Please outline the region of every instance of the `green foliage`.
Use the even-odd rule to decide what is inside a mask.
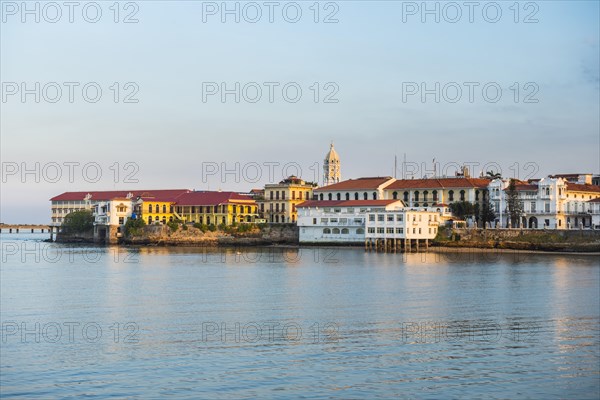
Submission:
[[[126,223],[125,226],[125,232],[127,236],[137,235],[139,234],[141,229],[146,226],[146,223],[142,218],[134,219],[129,218]]]
[[[81,233],[89,231],[93,229],[94,217],[91,211],[85,210],[80,211],[75,211],[70,213],[66,215],[62,224],[62,228],[64,232],[69,234],[76,233]]]
[[[459,219],[463,220],[467,217],[475,215],[475,205],[468,201],[459,201],[450,204],[450,208],[453,214]]]
[[[487,223],[495,221],[496,217],[496,214],[488,198],[485,198],[481,206],[477,205],[477,214],[479,219],[482,223],[484,230],[487,226]]]
[[[214,232],[218,229],[217,228],[214,224],[210,224],[208,227],[208,229],[210,232]]]
[[[523,213],[523,208],[520,201],[519,202],[518,193],[516,189],[516,181],[511,178],[507,190],[507,206],[511,224],[512,227],[516,227],[520,218]]]
[[[175,220],[171,221],[168,221],[166,225],[169,227],[172,232],[174,232],[178,230],[179,226],[179,221]]]

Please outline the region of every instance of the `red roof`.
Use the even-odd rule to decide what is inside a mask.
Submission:
[[[229,203],[237,203],[250,204],[255,203],[251,196],[243,195],[233,192],[219,192],[199,191],[197,192],[191,192],[183,194],[177,198],[176,204],[179,206],[196,206],[217,205]]]
[[[366,177],[364,178],[352,179],[344,181],[323,187],[318,188],[313,191],[330,191],[353,190],[372,190],[377,189],[383,184],[394,178],[388,177]]]
[[[480,178],[460,178],[440,178],[418,179],[408,179],[396,180],[385,188],[385,190],[408,189],[435,189],[458,188],[487,188],[491,180]]]
[[[600,198],[594,198],[596,199],[589,200],[588,203],[600,203]]]
[[[583,184],[579,184],[568,182],[566,182],[567,188],[567,190],[572,191],[585,192],[589,192],[600,193],[600,186],[595,185]]]
[[[358,207],[362,206],[366,207],[371,206],[386,206],[398,202],[402,203],[402,200],[345,200],[335,201],[337,200],[327,201],[310,200],[299,204],[295,207],[307,208],[305,207],[332,207],[336,206],[343,207]]]
[[[134,199],[138,197],[145,199],[157,201],[174,201],[179,196],[190,191],[187,189],[160,189],[158,190],[130,190],[108,191],[92,191],[66,192],[50,199],[50,201],[83,201],[88,194],[91,195],[91,200],[98,201],[104,201],[116,198],[125,198],[130,193],[132,193]]]

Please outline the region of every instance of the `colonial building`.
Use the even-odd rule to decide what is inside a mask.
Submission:
[[[104,241],[109,243],[113,243],[123,236],[124,230],[124,226],[129,218],[131,218],[133,213],[133,199],[130,197],[118,197],[105,201],[101,201],[96,203],[93,209],[94,221],[94,239],[100,241]]]
[[[347,180],[327,186],[316,189],[314,192],[316,200],[323,201],[376,200],[386,199],[384,196],[384,188],[395,180],[389,176],[387,177],[369,177]]]
[[[367,213],[399,209],[405,205],[399,200],[343,200],[321,201],[313,200],[304,202],[298,206],[298,217],[299,237],[300,243],[344,243],[363,244],[365,240],[365,221]]]
[[[190,191],[186,189],[176,189],[174,190],[130,190],[112,191],[66,192],[54,197],[50,199],[51,203],[51,226],[60,226],[65,216],[72,212],[85,210],[94,211],[96,205],[100,202],[105,202],[117,198],[129,198],[137,200],[140,198],[149,200],[158,198],[163,199],[174,199],[179,195]],[[162,216],[169,216],[168,212],[162,214],[159,206],[158,214],[153,206],[152,213],[147,206],[146,211],[154,219],[157,215],[160,221]],[[162,201],[157,203],[162,206]]]
[[[333,141],[330,146],[330,150],[326,155],[324,161],[323,168],[324,172],[323,181],[323,186],[331,185],[337,183],[341,181],[341,164],[339,156],[335,150]]]
[[[422,241],[426,248],[429,240],[434,239],[437,233],[440,222],[440,215],[436,212],[418,211],[405,208],[397,210],[373,211],[367,213],[365,226],[366,230],[365,245],[367,249],[399,250],[400,249],[408,250],[414,247],[418,250],[419,245]]]
[[[592,216],[589,209],[589,201],[600,197],[600,186],[588,184],[574,183],[562,177],[551,176],[542,179],[525,182],[517,181],[515,187],[522,212],[515,225],[510,221],[507,201],[508,197],[507,193],[510,180],[495,179],[489,184],[490,200],[497,215],[496,227],[517,227],[537,229],[577,229],[592,228]]]
[[[178,197],[175,207],[175,216],[186,223],[196,223],[208,225],[230,225],[234,223],[253,223],[258,216],[258,208],[256,202],[251,196],[232,192],[220,192],[197,191],[186,193]]]
[[[589,207],[589,212],[591,216],[592,226],[593,229],[600,229],[600,198],[595,198],[597,199],[590,200],[588,201]]]
[[[460,201],[467,201],[473,203],[481,203],[487,198],[487,190],[490,180],[481,178],[457,177],[452,177],[448,178],[410,179],[395,180],[389,184],[384,189],[384,195],[386,199],[400,199],[404,201],[408,207],[429,207],[439,204],[448,204]]]
[[[314,189],[316,185],[305,181],[294,176],[290,176],[277,184],[269,184],[265,185],[264,194],[262,199],[257,200],[259,208],[259,213],[267,222],[274,223],[295,223],[297,220],[297,205],[307,200],[312,199]]]

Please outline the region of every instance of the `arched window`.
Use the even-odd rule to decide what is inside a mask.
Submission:
[[[356,230],[356,234],[364,234],[364,229],[362,228],[357,228]]]
[[[466,191],[462,190],[460,192],[460,200],[463,201],[465,200],[465,192]]]
[[[349,234],[349,230],[348,228],[344,228],[341,230],[341,234]]]
[[[158,222],[159,221],[159,217],[157,215],[155,218],[155,222]]]
[[[345,194],[345,199],[348,200],[350,200],[350,194],[348,193]]]
[[[409,192],[407,191],[406,190],[403,194],[403,198],[405,202],[408,202],[409,200]]]
[[[330,192],[328,195],[328,200],[331,201],[332,199],[332,195]]]
[[[169,221],[173,221],[173,216],[170,216],[169,219]]]
[[[354,196],[355,200],[359,200],[359,195],[356,191]]]
[[[433,196],[433,201],[436,202],[438,201],[437,190],[435,190],[432,192]]]
[[[419,191],[415,191],[414,194],[414,201],[419,201]]]
[[[331,230],[328,228],[324,228],[323,230],[323,234],[331,234]]]
[[[279,221],[279,217],[277,214],[275,217],[275,222],[278,223]]]
[[[341,193],[337,193],[336,196],[337,200],[340,201],[341,199]]]
[[[479,194],[480,194],[479,190],[476,190],[475,193],[475,200],[478,201],[479,201]]]
[[[448,193],[448,198],[450,202],[454,201],[454,191],[452,190],[451,189]]]
[[[393,199],[396,200],[398,196],[398,192],[394,191],[392,195],[393,195]]]
[[[423,201],[427,201],[428,199],[427,200],[428,195],[428,191],[424,191],[423,194]]]
[[[166,224],[167,221],[165,216],[163,216],[162,221],[163,224]]]
[[[372,194],[372,199],[375,200],[377,199],[377,194],[378,193],[374,192]]]
[[[149,225],[152,224],[152,218],[150,215],[148,218],[148,223]]]
[[[251,212],[251,206],[247,206],[246,209],[246,213],[250,214]]]
[[[237,212],[237,206],[235,205],[233,205],[233,213],[236,214]]]
[[[368,195],[365,191],[363,194],[363,198],[364,200],[368,200]]]
[[[148,212],[151,213],[152,213],[152,211],[153,207],[152,209],[152,204],[148,204]]]
[[[319,195],[319,200],[323,201],[323,193],[322,193],[320,194]]]
[[[167,209],[166,210],[166,205],[163,204],[162,211],[164,213],[168,212],[166,211]]]
[[[340,234],[340,232],[339,228],[333,228],[332,233],[335,234]]]

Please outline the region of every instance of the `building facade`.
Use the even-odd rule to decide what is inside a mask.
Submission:
[[[290,176],[277,184],[269,184],[265,185],[263,198],[257,201],[260,216],[270,223],[296,223],[298,216],[296,206],[305,201],[312,199],[313,191],[316,186],[314,183],[310,183],[294,176]]]
[[[234,192],[219,192],[198,191],[186,193],[178,197],[175,206],[175,216],[179,219],[187,223],[197,223],[205,225],[229,225],[241,223],[253,223],[258,217],[258,207],[256,202],[251,195],[245,195]]]
[[[390,177],[364,177],[366,178],[351,179],[339,182],[331,185],[318,188],[314,190],[315,200],[326,201],[377,200],[381,200],[386,199],[384,195],[384,188],[395,180]]]
[[[415,239],[419,240],[423,239],[430,240],[434,238],[437,234],[440,221],[440,216],[437,212],[412,210],[406,208],[398,210],[384,210],[376,212],[368,212],[366,218],[366,239]]]
[[[298,205],[298,222],[300,243],[344,243],[363,244],[365,240],[365,221],[367,213],[376,211],[380,212],[402,208],[404,204],[397,200],[363,200],[323,201],[311,200]]]

